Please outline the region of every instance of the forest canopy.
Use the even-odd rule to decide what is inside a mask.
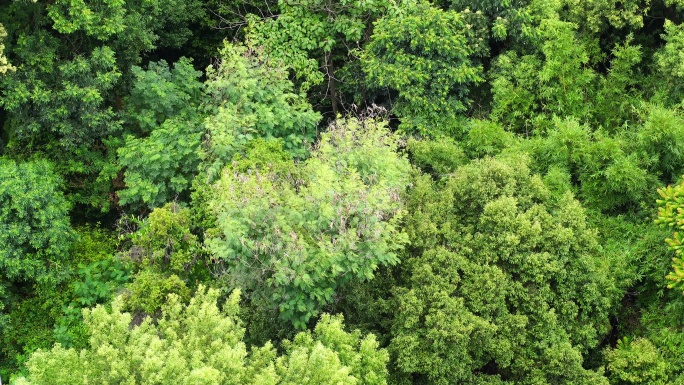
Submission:
[[[623,385],[684,383],[684,2],[677,0],[329,0],[229,0],[11,0],[0,3],[0,382],[14,384],[336,384]]]

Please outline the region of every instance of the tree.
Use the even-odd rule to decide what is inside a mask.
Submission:
[[[52,287],[27,300],[39,301],[44,303],[43,308],[47,310],[51,315],[56,314],[55,319],[45,317],[38,314],[32,318],[53,322],[49,326],[53,332],[50,339],[43,342],[39,348],[49,348],[57,341],[65,347],[83,347],[87,345],[88,338],[82,316],[82,310],[96,305],[109,303],[114,295],[130,280],[130,268],[117,256],[118,240],[108,231],[100,228],[88,227],[77,228],[77,238],[70,249],[68,262],[74,273],[61,289]],[[44,301],[43,296],[49,297],[49,293],[58,293],[65,299],[64,303]],[[28,357],[34,350],[26,349]],[[26,323],[23,318],[21,322]]]
[[[139,324],[131,326],[133,316],[122,311],[122,301],[113,301],[111,311],[102,306],[83,311],[90,336],[90,347],[79,351],[57,345],[49,351],[40,350],[33,354],[27,365],[29,377],[16,380],[17,385],[66,384],[85,384],[95,382],[102,384],[163,384],[172,383],[203,384],[354,384],[381,385],[386,383],[388,354],[378,346],[373,334],[362,338],[359,332],[348,333],[343,330],[341,317],[323,315],[314,332],[299,333],[291,342],[284,341],[285,353],[279,356],[271,343],[248,351],[243,341],[244,329],[238,316],[240,293],[234,291],[220,311],[216,303],[219,296],[218,291],[201,287],[186,306],[173,294],[169,296],[161,317],[154,322],[149,316]]]
[[[176,203],[168,203],[162,207],[154,209],[140,224],[139,230],[130,235],[131,247],[125,254],[127,258],[139,264],[143,267],[155,266],[165,271],[180,274],[191,271],[199,253],[200,243],[196,236],[190,230],[192,226],[190,209],[183,207]]]
[[[340,120],[330,126],[308,160],[301,164],[295,164],[281,151],[279,156],[270,156],[276,161],[265,163],[260,161],[269,150],[256,148],[253,156],[227,167],[214,187],[214,194],[209,204],[216,218],[215,236],[206,242],[214,258],[225,264],[225,274],[231,286],[244,288],[253,302],[268,307],[277,307],[284,319],[301,328],[327,304],[331,302],[338,288],[353,281],[369,280],[378,266],[398,263],[397,253],[406,239],[398,226],[403,213],[400,195],[408,183],[409,164],[405,158],[396,153],[397,141],[383,122]]]
[[[49,42],[50,38],[46,36],[36,38],[32,36],[19,42],[23,49],[22,53],[34,58],[22,57],[17,66],[17,71],[3,81],[3,96],[0,105],[11,113],[9,128],[13,146],[19,147],[27,146],[35,151],[52,138],[58,141],[61,150],[73,151],[80,146],[92,146],[100,139],[105,137],[120,128],[111,108],[105,107],[105,99],[121,75],[116,66],[114,51],[107,47],[96,48],[87,56],[80,56],[71,61],[57,61],[54,45]],[[35,45],[46,45],[34,51],[30,47]],[[27,149],[17,148],[18,153]],[[23,64],[27,61],[32,64]]]
[[[180,47],[191,37],[190,24],[201,18],[204,13],[201,1],[195,0],[185,1],[173,0],[161,1],[157,0],[141,1],[104,0],[96,4],[92,4],[83,0],[58,0],[47,6],[48,15],[53,22],[53,28],[63,34],[82,34],[110,44],[126,58],[124,68],[138,61],[137,56],[156,47]]]
[[[520,155],[505,158],[477,160],[459,168],[439,183],[424,176],[417,177],[407,200],[408,209],[407,226],[413,258],[408,260],[406,284],[395,288],[397,313],[393,323],[390,350],[395,356],[399,370],[433,384],[464,383],[500,384],[507,383],[534,384],[540,383],[583,384],[606,383],[600,374],[583,368],[583,354],[596,345],[608,328],[608,312],[620,293],[611,277],[611,265],[600,258],[596,234],[588,225],[582,206],[568,193],[554,197],[539,176],[529,174],[528,159]]]
[[[558,6],[558,2],[546,2],[542,3],[526,0],[486,0],[475,2],[464,0],[455,0],[448,2],[438,2],[439,6],[461,13],[471,27],[468,33],[483,44],[478,44],[477,49],[483,57],[492,56],[490,49],[501,43],[505,43],[507,47],[519,45],[515,48],[523,48],[519,46],[530,42],[535,36],[535,26],[538,26],[540,20],[552,13]]]
[[[544,107],[550,112],[562,116],[574,116],[581,120],[587,113],[587,107],[585,101],[587,89],[596,74],[586,66],[589,60],[587,50],[578,40],[574,32],[578,25],[553,19],[548,19],[541,22],[540,30],[545,40],[542,47],[542,51],[545,57],[545,61],[539,73],[539,78],[542,83],[541,95],[547,102]]]
[[[402,120],[402,126],[404,130],[430,136],[458,133],[458,116],[468,110],[468,88],[483,81],[481,68],[473,63],[470,56],[477,50],[477,45],[485,42],[470,42],[468,38],[468,27],[462,15],[456,12],[442,10],[422,1],[413,2],[409,1],[397,6],[375,24],[371,41],[367,46],[362,57],[362,65],[370,84],[376,87],[387,87],[398,92],[398,99],[392,109]]]
[[[180,118],[192,121],[200,120],[200,106],[203,100],[203,92],[204,86],[200,80],[203,73],[194,69],[192,59],[182,57],[170,67],[164,60],[149,63],[146,70],[135,65],[130,69],[134,79],[129,95],[123,101],[123,111],[124,123],[129,132],[141,135],[148,134],[171,118]]]
[[[4,40],[7,36],[7,33],[4,27],[0,23],[0,74],[5,74],[6,72],[15,70],[15,68],[9,63],[7,59],[4,55],[5,46],[4,45]]]
[[[0,232],[0,266],[2,270],[1,277],[3,284],[16,281],[39,281],[48,284],[57,282],[59,276],[67,273],[59,269],[66,257],[73,235],[68,216],[69,207],[60,189],[61,182],[49,162],[42,160],[20,163],[4,158],[0,158]]]
[[[389,5],[388,0],[375,0],[353,1],[343,0],[335,1],[310,0],[301,2],[278,1],[278,15],[267,15],[263,20],[253,15],[249,16],[249,29],[247,35],[247,40],[250,47],[264,47],[270,57],[286,65],[293,71],[300,83],[301,90],[305,91],[325,81],[325,96],[329,95],[332,110],[335,115],[341,112],[340,99],[338,88],[341,78],[339,69],[355,60],[355,52],[368,40],[373,22],[385,12]],[[356,80],[346,79],[352,83]]]
[[[663,358],[658,350],[648,339],[640,338],[632,341],[627,338],[618,341],[617,348],[605,351],[608,363],[607,367],[611,384],[622,385],[650,384],[659,385],[669,384],[667,372],[667,363]]]
[[[563,19],[574,23],[581,27],[583,33],[587,35],[604,33],[611,28],[636,30],[644,26],[644,17],[649,10],[651,4],[651,0],[626,0],[628,1],[603,0],[599,1],[595,0],[584,1],[574,0],[563,0],[564,9],[561,13]]]
[[[491,84],[493,97],[491,118],[505,125],[510,131],[529,134],[538,123],[540,107],[538,101],[538,72],[541,65],[540,59],[534,55],[528,55],[520,56],[514,52],[508,52],[498,56],[494,62],[493,69],[490,73],[493,78]]]
[[[657,136],[652,139],[642,142],[634,131],[621,131],[614,135],[601,128],[594,130],[588,124],[580,124],[574,119],[561,120],[555,117],[545,135],[538,135],[530,140],[517,143],[523,147],[516,150],[531,153],[535,161],[532,165],[537,172],[545,174],[553,170],[565,172],[574,183],[576,190],[586,206],[606,212],[616,212],[633,210],[651,199],[652,186],[659,183],[655,174],[649,170],[649,159],[661,151],[666,152],[666,148],[656,151],[657,147],[648,145],[649,140],[658,140]]]
[[[316,135],[317,124],[321,115],[312,110],[311,104],[306,100],[305,95],[295,92],[293,83],[287,78],[287,70],[268,56],[243,46],[226,43],[220,53],[221,60],[216,67],[207,69],[206,91],[208,98],[205,107],[209,112],[205,121],[207,145],[203,149],[204,170],[213,179],[225,165],[230,163],[235,154],[243,153],[248,143],[257,138],[274,138],[281,139],[286,150],[294,156],[300,158],[306,157]]]
[[[678,25],[670,20],[665,20],[664,33],[662,36],[666,43],[655,56],[656,62],[660,70],[666,73],[672,78],[680,78],[684,76],[684,65],[679,54],[684,43],[684,25],[680,24]]]
[[[672,236],[666,240],[671,249],[675,251],[676,256],[673,260],[673,271],[665,277],[672,282],[667,286],[670,288],[684,289],[684,262],[681,257],[684,246],[684,205],[682,202],[684,195],[684,182],[672,186],[668,186],[657,191],[662,199],[658,200],[658,217],[656,222],[673,230]]]
[[[116,66],[115,52],[106,46],[94,48],[88,55],[80,55],[72,60],[61,60],[58,54],[58,41],[45,31],[39,31],[35,35],[21,36],[14,53],[20,58],[16,62],[16,71],[0,80],[0,106],[8,112],[4,127],[8,140],[6,152],[15,156],[28,156],[40,152],[55,162],[55,168],[65,181],[70,201],[107,208],[109,184],[97,180],[98,174],[111,160],[107,150],[107,138],[120,132],[121,126],[112,108],[106,105],[106,101],[121,75]]]
[[[594,124],[604,127],[612,132],[619,130],[636,119],[635,113],[644,96],[639,86],[646,81],[638,66],[642,60],[642,46],[633,44],[633,38],[630,34],[621,45],[617,42],[611,53],[610,68],[607,75],[598,78],[594,107],[592,112]]]
[[[670,104],[673,100],[679,105],[684,98],[683,91],[680,80],[684,75],[684,63],[679,53],[684,45],[684,24],[677,24],[671,20],[665,20],[664,29],[660,37],[665,40],[665,44],[659,48],[657,52],[653,55],[658,71],[661,76],[660,82],[655,85],[660,88],[655,92],[661,95],[662,102]]]
[[[126,188],[118,192],[119,201],[120,205],[145,206],[151,208],[158,207],[177,198],[187,192],[193,178],[197,173],[200,160],[199,150],[201,143],[201,132],[197,123],[181,119],[170,119],[166,121],[147,138],[140,138],[128,137],[124,146],[118,149],[119,163],[125,169],[124,173]]]
[[[663,183],[675,183],[684,172],[684,116],[675,109],[666,108],[656,105],[644,104],[639,112],[641,123],[636,130],[636,141],[640,150],[649,158],[648,163],[649,172]]]
[[[66,182],[68,197],[72,202],[106,211],[115,203],[113,187],[116,148],[121,145],[122,127],[116,113],[132,81],[131,67],[142,60],[142,55],[158,47],[179,47],[190,38],[189,24],[204,12],[198,0],[186,1],[132,1],[106,0],[99,2],[57,0],[52,2],[12,1],[1,5],[0,20],[11,37],[7,53],[16,69],[0,81],[0,106],[8,116],[2,121],[7,145],[4,149],[15,157],[26,156],[39,152],[55,162],[56,169]]]
[[[130,95],[126,98],[124,116],[130,131],[143,137],[126,136],[124,145],[117,150],[119,167],[124,170],[124,181],[126,188],[118,192],[120,205],[158,207],[187,192],[192,180],[197,173],[200,161],[200,148],[203,131],[202,120],[204,115],[200,112],[203,85],[199,80],[201,73],[193,69],[190,59],[182,58],[170,70],[165,62],[151,63],[146,71],[138,67],[132,67],[136,80]]]
[[[590,106],[586,102],[587,94],[596,75],[588,65],[589,56],[586,48],[576,35],[577,25],[562,21],[556,17],[544,19],[536,29],[539,41],[536,47],[539,54],[519,56],[516,52],[510,52],[500,55],[494,62],[492,86],[493,101],[492,112],[493,117],[511,128],[511,131],[527,134],[536,129],[543,131],[548,128],[549,118],[556,116],[565,118],[573,117],[581,121],[586,121]]]
[[[190,209],[173,202],[152,210],[148,217],[138,222],[139,228],[127,237],[130,242],[128,249],[122,256],[136,274],[132,283],[126,287],[125,301],[126,309],[147,314],[157,314],[169,293],[177,294],[183,299],[189,296],[190,291],[188,286],[195,287],[198,281],[208,280],[209,274],[204,265],[204,255],[201,243],[196,235],[192,233],[193,225]]]
[[[69,206],[60,189],[61,182],[49,162],[42,160],[19,163],[0,156],[0,336],[12,335],[7,328],[18,325],[29,324],[42,326],[42,322],[33,323],[27,319],[16,319],[26,314],[35,315],[36,312],[43,315],[42,302],[30,302],[36,291],[42,291],[45,295],[43,299],[49,298],[48,303],[57,296],[53,289],[64,282],[71,272],[68,262],[70,244],[74,237],[68,215]],[[15,340],[3,339],[3,347],[0,353],[1,371],[14,365],[16,357],[6,357],[9,352],[22,352],[24,345],[15,350]],[[34,340],[42,342],[41,331],[29,329],[29,334],[21,337],[23,342]],[[51,334],[49,324],[47,330],[51,338]]]

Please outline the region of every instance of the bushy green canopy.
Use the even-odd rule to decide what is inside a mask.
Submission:
[[[437,183],[424,176],[417,177],[408,199],[408,208],[414,214],[408,219],[407,228],[416,257],[408,262],[410,277],[406,286],[396,288],[397,310],[390,349],[396,356],[399,369],[422,377],[431,384],[473,383],[558,384],[605,384],[600,374],[584,368],[582,355],[597,344],[608,329],[608,312],[617,292],[600,254],[595,231],[588,227],[584,209],[570,194],[553,196],[540,177],[530,173],[526,156],[501,159],[486,158],[458,168],[445,180]]]
[[[398,92],[399,97],[394,110],[402,119],[402,126],[405,130],[431,136],[453,134],[457,128],[459,115],[468,109],[468,88],[482,81],[481,72],[482,68],[472,62],[470,57],[483,42],[468,42],[469,27],[464,17],[458,12],[443,10],[423,1],[405,1],[396,5],[389,14],[375,24],[373,37],[362,57],[362,64],[370,84],[379,87],[388,87]]]
[[[9,281],[33,281],[38,280],[55,283],[55,278],[66,273],[60,269],[61,264],[68,256],[68,250],[74,235],[69,221],[68,212],[69,207],[60,188],[61,182],[54,172],[51,164],[46,161],[37,161],[20,163],[0,157],[0,285]]]
[[[217,219],[218,236],[207,241],[211,253],[226,264],[226,275],[235,286],[247,289],[254,299],[280,309],[281,315],[298,327],[302,327],[327,304],[331,302],[338,288],[351,282],[371,279],[378,266],[396,264],[399,260],[396,252],[406,240],[398,225],[403,213],[400,195],[408,182],[409,162],[396,152],[397,142],[384,123],[349,119],[339,121],[330,126],[308,160],[296,165],[284,155],[280,161],[262,162],[266,158],[261,151],[249,160],[257,167],[246,167],[237,162],[224,170],[220,180],[214,185],[214,195],[210,204]]]
[[[381,385],[386,384],[388,353],[379,348],[373,335],[362,338],[358,332],[348,333],[343,330],[342,317],[323,316],[313,332],[300,333],[291,341],[285,341],[285,352],[279,355],[271,344],[249,350],[243,341],[244,329],[238,316],[240,293],[235,291],[219,311],[217,304],[219,292],[200,286],[197,293],[186,306],[176,295],[170,295],[160,318],[134,321],[131,315],[122,311],[122,300],[115,300],[110,311],[104,305],[83,312],[90,337],[88,348],[80,350],[66,349],[58,345],[48,351],[37,351],[27,363],[28,376],[17,381],[15,385],[33,385],[138,384],[142,385],[165,384],[223,385],[240,384]]]

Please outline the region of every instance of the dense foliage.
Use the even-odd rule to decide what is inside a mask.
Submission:
[[[239,311],[239,290],[229,297],[221,312],[216,305],[218,290],[205,290],[202,285],[186,307],[177,295],[170,295],[161,316],[153,323],[150,317],[131,328],[132,315],[121,311],[121,300],[113,301],[111,312],[102,306],[84,312],[84,321],[89,331],[89,348],[78,351],[57,345],[49,351],[37,351],[27,363],[31,380],[20,379],[16,384],[86,384],[94,382],[102,384],[166,384],[176,382],[194,384],[348,384],[379,385],[386,383],[388,354],[379,348],[373,335],[362,338],[358,332],[348,333],[343,330],[341,317],[323,316],[313,332],[298,333],[292,341],[284,341],[286,352],[279,356],[271,343],[248,351],[242,340],[244,330],[237,315]]]
[[[458,168],[440,184],[425,176],[418,177],[408,199],[408,208],[413,214],[406,227],[416,256],[407,263],[410,276],[405,287],[396,288],[397,310],[390,347],[397,354],[397,367],[408,373],[420,373],[433,383],[497,383],[507,381],[524,384],[543,383],[591,384],[601,380],[599,376],[582,368],[582,353],[596,346],[600,336],[607,332],[609,311],[618,293],[609,264],[601,260],[595,231],[588,227],[583,207],[568,193],[555,200],[539,176],[530,174],[526,158],[486,158]]]
[[[0,3],[0,379],[1,383],[222,384],[680,384],[684,381],[684,77],[684,0],[302,0],[221,1],[215,0],[11,0]]]
[[[216,259],[225,260],[225,273],[237,287],[253,290],[256,296],[278,307],[282,316],[300,328],[326,304],[332,301],[338,287],[373,278],[375,269],[381,265],[394,265],[399,261],[396,252],[404,242],[404,234],[397,228],[402,212],[400,193],[406,188],[410,166],[407,160],[397,154],[395,140],[386,127],[369,120],[362,124],[355,120],[335,122],[324,135],[305,163],[294,164],[282,150],[278,162],[261,163],[270,156],[261,151],[251,151],[246,159],[225,168],[220,180],[214,185],[214,195],[209,204],[215,214],[219,236],[206,240],[209,249]]]

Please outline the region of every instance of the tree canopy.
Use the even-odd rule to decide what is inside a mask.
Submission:
[[[684,58],[684,0],[255,0],[13,0],[0,2],[0,382],[14,384],[128,383],[133,384],[459,384],[664,384],[684,384]]]
[[[286,352],[280,356],[271,344],[248,351],[243,341],[244,329],[239,318],[239,291],[233,292],[221,310],[217,307],[218,291],[199,286],[197,294],[184,306],[178,296],[171,293],[160,317],[154,324],[149,317],[131,329],[132,315],[122,311],[121,299],[113,301],[111,311],[102,306],[84,312],[84,321],[89,331],[89,347],[80,351],[57,345],[49,351],[37,351],[27,363],[30,379],[19,379],[16,384],[86,384],[95,381],[102,384],[165,384],[172,382],[203,384],[356,384],[381,385],[386,383],[388,353],[378,347],[378,343],[372,335],[362,338],[358,332],[348,333],[343,330],[342,318],[327,315],[321,318],[313,332],[298,333],[292,341],[285,341]]]

